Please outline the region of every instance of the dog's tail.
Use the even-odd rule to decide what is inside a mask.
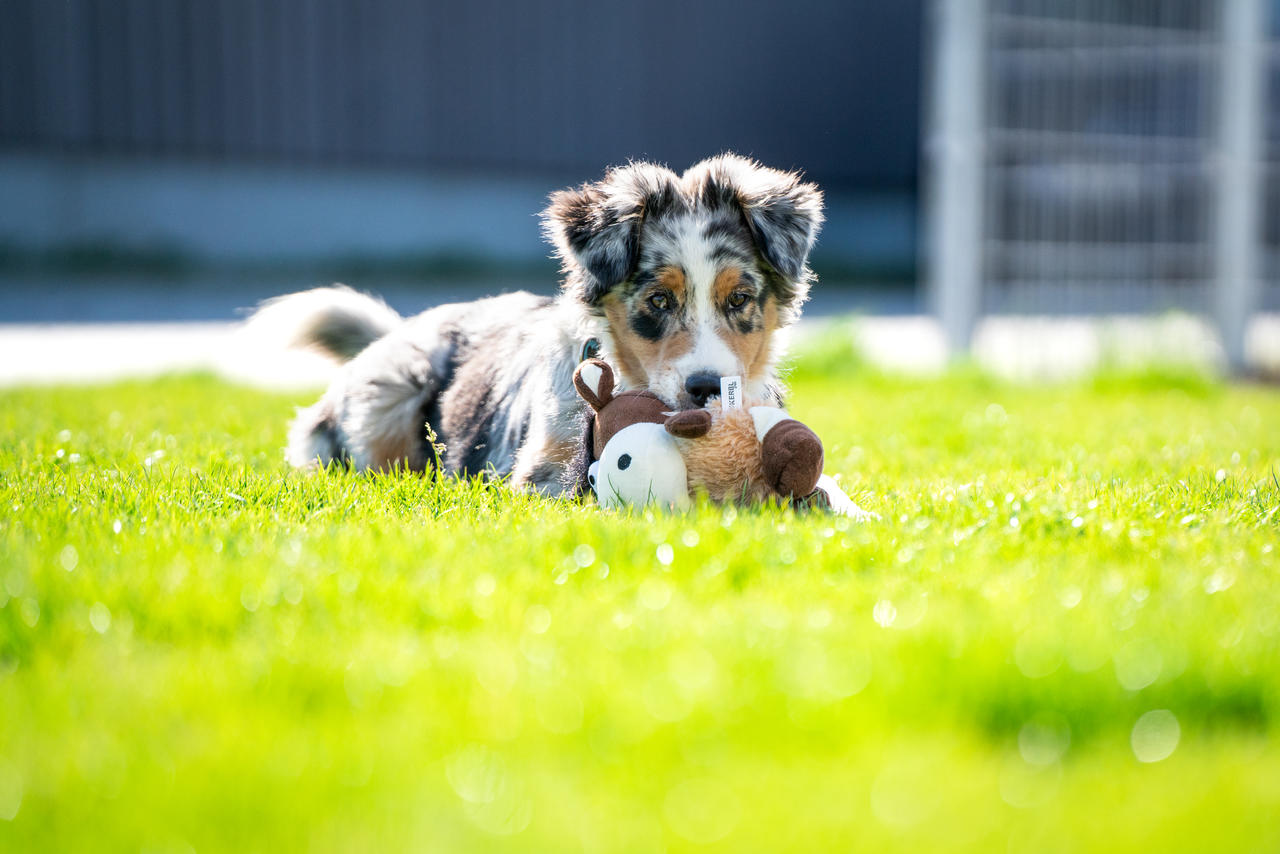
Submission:
[[[402,322],[401,316],[378,298],[358,292],[344,285],[333,285],[277,297],[261,303],[248,322],[252,333],[281,342],[287,346],[314,349],[339,361],[348,361],[376,340],[384,336]]]

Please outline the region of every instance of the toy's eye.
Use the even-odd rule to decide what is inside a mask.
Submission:
[[[622,454],[617,461],[617,468],[620,470],[626,470],[631,464],[632,460],[630,454]]]
[[[669,294],[663,292],[659,292],[649,296],[647,302],[654,310],[661,311],[668,311],[671,307],[671,298]]]
[[[742,307],[747,303],[750,298],[749,294],[742,291],[735,291],[728,297],[727,302],[730,308],[737,309]]]
[[[593,488],[596,484],[596,478],[594,474],[588,474],[588,481]]]

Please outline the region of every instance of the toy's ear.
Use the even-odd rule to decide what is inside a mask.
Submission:
[[[712,425],[712,416],[707,410],[703,409],[681,411],[673,414],[666,420],[665,425],[667,432],[676,437],[690,439],[703,437],[709,432]]]
[[[590,359],[581,363],[574,372],[574,384],[579,394],[594,410],[599,411],[613,398],[614,376],[611,367],[605,362],[598,359]]]

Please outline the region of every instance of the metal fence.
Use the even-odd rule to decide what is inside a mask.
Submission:
[[[1263,0],[937,0],[932,21],[933,90],[926,149],[930,165],[931,292],[953,348],[966,348],[979,318],[986,313],[1127,313],[1182,309],[1215,317],[1231,364],[1243,365],[1245,327],[1252,313],[1280,301],[1280,177],[1274,165],[1280,149],[1279,87],[1266,85],[1280,78],[1275,16]]]

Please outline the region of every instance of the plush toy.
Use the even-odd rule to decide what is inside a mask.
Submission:
[[[654,503],[683,509],[691,504],[691,492],[704,492],[714,501],[756,501],[773,497],[829,507],[839,512],[858,511],[830,477],[822,475],[823,451],[821,442],[814,432],[775,406],[726,406],[720,398],[713,399],[706,408],[673,412],[658,396],[644,390],[614,392],[614,375],[608,363],[591,358],[579,365],[574,375],[575,388],[595,413],[588,444],[592,460],[587,477],[600,504],[605,507]]]

